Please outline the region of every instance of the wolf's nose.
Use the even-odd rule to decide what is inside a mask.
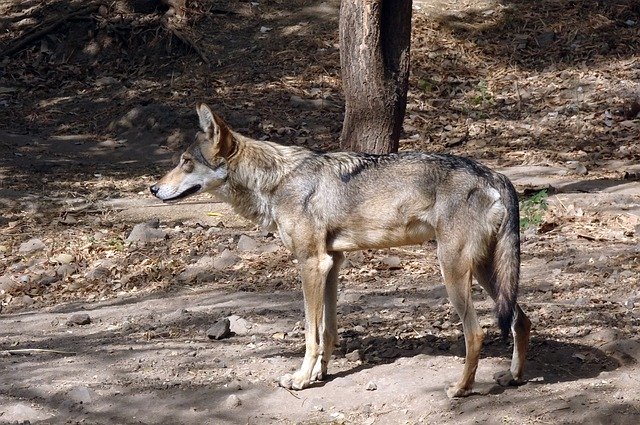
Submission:
[[[157,185],[151,185],[149,189],[151,193],[155,196],[158,193],[159,189]]]

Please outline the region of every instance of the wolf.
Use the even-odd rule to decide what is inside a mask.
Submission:
[[[448,296],[462,321],[466,350],[464,368],[460,380],[445,388],[449,398],[471,395],[484,335],[473,306],[471,288],[473,277],[495,301],[498,324],[505,338],[511,332],[515,338],[510,370],[496,373],[494,377],[501,386],[523,383],[523,372],[532,324],[517,303],[520,267],[519,215],[517,193],[508,178],[472,160],[452,155],[408,152],[384,155],[337,152],[318,152],[302,147],[255,140],[233,131],[206,104],[197,104],[199,123],[204,134],[183,153],[177,166],[149,188],[151,193],[163,201],[176,201],[201,192],[212,192],[233,206],[236,212],[268,229],[277,230],[283,243],[297,258],[301,276],[306,324],[305,331],[305,354],[300,368],[294,373],[282,376],[278,384],[288,389],[301,390],[327,377],[327,366],[338,340],[336,307],[338,272],[346,251],[377,249],[416,244],[435,239],[439,264]]]

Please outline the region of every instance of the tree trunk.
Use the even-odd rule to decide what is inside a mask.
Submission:
[[[341,4],[339,25],[340,53],[343,85],[345,96],[345,115],[341,137],[341,147],[346,150],[375,153],[388,153],[397,151],[406,105],[409,71],[412,0],[343,0]]]

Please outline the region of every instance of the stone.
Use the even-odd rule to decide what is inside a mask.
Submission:
[[[73,262],[75,258],[73,255],[66,253],[62,253],[55,256],[50,259],[53,262],[61,264],[69,264]]]
[[[61,277],[65,277],[75,272],[76,271],[76,267],[69,264],[63,264],[56,268],[56,274]]]
[[[228,318],[223,318],[214,323],[207,331],[206,334],[209,339],[219,340],[225,338],[229,337],[231,334],[230,326],[230,322]]]
[[[91,319],[89,315],[85,313],[77,313],[70,316],[66,323],[68,325],[66,326],[82,325],[86,325],[91,323]]]
[[[223,270],[228,268],[234,265],[239,261],[240,261],[240,257],[239,257],[231,251],[226,248],[222,253],[215,258],[213,262],[213,267],[218,270]]]
[[[253,239],[243,234],[243,235],[240,236],[237,246],[237,250],[240,251],[254,251],[256,250],[258,246],[257,242]]]
[[[370,381],[366,384],[365,389],[365,390],[369,391],[373,391],[377,390],[377,385],[374,381]]]
[[[103,77],[99,78],[95,81],[96,86],[101,87],[106,86],[113,85],[118,83],[118,80],[116,78],[108,76]]]
[[[17,298],[17,300],[21,305],[26,306],[34,305],[35,301],[31,296],[27,295],[20,296],[22,297]]]
[[[389,256],[382,259],[382,263],[389,267],[391,269],[399,269],[401,265],[401,261],[399,257],[397,256]]]
[[[167,236],[167,233],[163,230],[153,227],[156,223],[139,223],[134,226],[126,241],[131,243],[138,242],[150,242],[162,240]]]
[[[87,387],[83,386],[79,386],[73,388],[67,392],[67,396],[69,400],[75,403],[80,404],[86,404],[90,403],[94,400],[96,395],[94,391],[93,391]]]
[[[600,350],[613,357],[619,362],[624,365],[632,364],[640,362],[640,340],[636,339],[623,339],[621,340],[613,341],[600,346]]]
[[[230,394],[225,401],[225,406],[228,408],[235,408],[241,405],[242,403],[241,399],[236,395],[234,394]]]
[[[360,351],[361,350],[356,349],[346,354],[345,357],[348,361],[355,362],[359,361],[362,359],[362,355]]]
[[[33,421],[35,422],[39,422],[44,419],[44,415],[30,406],[24,403],[15,403],[17,404],[3,405],[2,412],[2,423],[29,424]]]
[[[178,275],[178,280],[182,282],[200,282],[213,280],[213,275],[210,270],[215,267],[215,261],[213,257],[209,256],[203,256],[194,264],[188,265],[183,272]]]
[[[0,294],[4,292],[4,293],[8,293],[16,289],[20,286],[17,282],[13,281],[9,276],[5,275],[1,276],[0,277]]]
[[[236,315],[232,315],[227,318],[230,322],[230,330],[237,335],[246,335],[250,333],[252,326],[248,321]]]
[[[27,241],[22,243],[19,248],[19,253],[30,253],[38,251],[47,248],[43,241],[37,238],[32,238]]]

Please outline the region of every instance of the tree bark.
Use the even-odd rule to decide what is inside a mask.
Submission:
[[[341,3],[339,25],[340,51],[342,76],[345,99],[345,114],[341,138],[341,147],[346,150],[375,153],[397,152],[406,106],[409,70],[412,0],[343,0]]]

